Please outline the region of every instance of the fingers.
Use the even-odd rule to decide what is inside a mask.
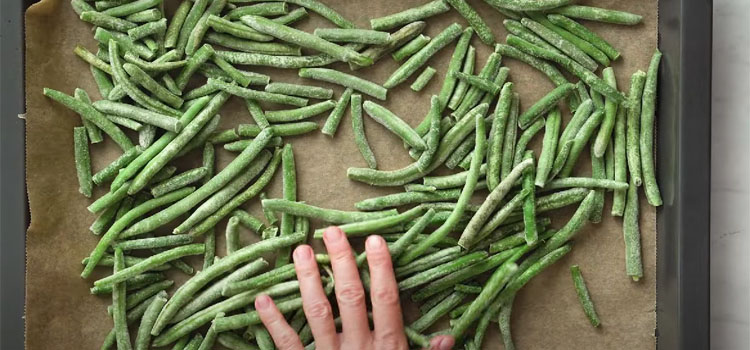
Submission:
[[[351,247],[344,232],[337,227],[329,227],[324,231],[323,239],[331,260],[331,266],[333,270],[336,296],[342,323],[344,342],[352,344],[354,343],[362,345],[370,342],[371,336],[365,302],[365,294]]]
[[[297,276],[300,286],[300,290],[303,302],[303,309],[318,347],[322,349],[338,349],[338,337],[333,319],[331,306],[322,287],[320,273],[311,247],[307,245],[300,245],[294,251],[293,257]]]
[[[430,341],[430,346],[429,350],[451,350],[453,347],[455,342],[453,337],[448,335],[439,335],[434,337]]]
[[[255,301],[255,307],[260,317],[263,324],[269,332],[279,350],[303,350],[304,348],[298,336],[285,319],[269,296],[265,295],[259,295]]]
[[[366,242],[366,248],[368,264],[371,277],[371,296],[373,312],[373,318],[375,329],[374,333],[375,337],[374,343],[378,349],[405,349],[407,344],[404,332],[402,314],[399,301],[399,293],[392,265],[391,258],[386,243],[382,237],[374,235],[369,237]]]

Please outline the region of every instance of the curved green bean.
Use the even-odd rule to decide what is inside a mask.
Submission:
[[[426,144],[416,131],[410,127],[407,123],[384,107],[370,101],[365,101],[363,104],[363,108],[371,118],[384,126],[398,136],[413,148],[420,150],[426,150]]]
[[[379,18],[370,19],[370,25],[373,30],[385,30],[397,27],[443,13],[449,11],[450,7],[445,0],[435,0],[418,7],[413,8]]]
[[[663,203],[656,179],[655,172],[654,149],[653,145],[654,135],[654,122],[656,103],[656,96],[658,72],[662,54],[657,48],[651,59],[643,89],[639,140],[640,155],[642,167],[644,190],[648,202],[653,206],[659,206]]]
[[[594,328],[600,326],[600,321],[582,275],[582,274],[578,265],[571,265],[570,270],[576,292],[585,314]]]
[[[265,112],[265,116],[269,123],[283,123],[299,121],[310,118],[332,109],[337,105],[332,100],[327,100],[325,101],[295,109],[286,110],[270,111]]]

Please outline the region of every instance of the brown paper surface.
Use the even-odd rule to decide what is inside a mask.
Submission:
[[[28,9],[26,20],[27,181],[31,220],[27,235],[26,323],[27,349],[97,349],[113,325],[105,310],[111,298],[90,295],[88,290],[92,281],[108,271],[100,268],[89,281],[80,279],[81,259],[87,256],[98,240],[87,228],[96,217],[84,209],[92,201],[79,194],[73,159],[72,128],[81,124],[77,115],[42,95],[42,87],[48,87],[72,94],[75,87],[85,88],[96,100],[98,93],[87,65],[72,53],[74,46],[80,44],[95,52],[96,44],[89,25],[78,20],[68,1],[44,0]],[[578,236],[572,252],[533,280],[521,291],[515,301],[512,324],[515,342],[519,349],[655,349],[655,282],[656,244],[655,211],[641,196],[641,227],[645,277],[636,284],[625,275],[621,219],[610,216],[611,196],[608,192],[603,223],[586,225]],[[347,112],[334,139],[317,133],[287,139],[294,144],[298,173],[298,198],[314,205],[351,210],[355,201],[401,190],[397,188],[376,188],[347,180],[346,168],[366,166],[354,145],[350,119]],[[613,63],[620,88],[627,92],[630,74],[639,69],[646,70],[650,56],[657,44],[657,2],[653,0],[622,1],[602,0],[595,3],[602,7],[624,10],[644,15],[643,23],[632,27],[585,23],[621,51],[623,57]],[[420,94],[412,91],[408,87],[416,75],[390,92],[386,106],[414,127],[428,111],[429,95],[438,93],[453,44],[428,61],[439,73]],[[419,5],[424,0],[378,1],[325,0],[329,5],[361,27],[369,27],[369,19]],[[365,128],[381,169],[400,168],[411,161],[398,139],[371,119],[365,117]],[[554,87],[545,77],[527,65],[511,59],[504,59],[502,63],[511,69],[510,77],[521,96],[523,110]],[[580,264],[602,322],[600,329],[590,327],[578,302],[568,270],[571,264]],[[94,171],[98,171],[121,153],[116,145],[105,137],[105,142],[91,146]],[[253,121],[238,99],[234,97],[222,110],[222,125],[226,127]],[[472,0],[472,4],[492,27],[498,41],[504,41],[503,17],[481,1]],[[398,65],[389,58],[385,58],[372,67],[356,73],[381,84]],[[466,23],[455,11],[427,19],[426,34],[433,36],[452,22]],[[272,80],[321,85],[327,84],[299,79],[294,71],[250,68],[272,76]],[[484,349],[502,349],[496,325],[492,323]],[[299,27],[306,30],[331,24],[313,13],[311,17],[300,22]],[[574,211],[573,206],[553,214],[553,227],[561,227]],[[198,151],[178,162],[181,171],[200,164]],[[478,48],[478,67],[485,61],[490,49],[474,37],[472,44]],[[267,190],[271,197],[280,197],[280,175]],[[588,152],[583,152],[578,173],[589,174]],[[232,155],[218,148],[219,166],[227,164]],[[218,255],[223,255],[223,222],[218,228]],[[245,230],[242,239],[248,243],[257,239]],[[255,200],[247,207],[259,215],[258,204]],[[535,138],[533,147],[538,150],[541,143],[541,133]],[[418,315],[407,307],[407,319],[413,319]],[[169,0],[166,7],[173,12],[176,3]],[[96,188],[95,197],[102,196],[104,188]],[[338,97],[343,89],[332,85]],[[324,115],[314,119],[322,125]]]

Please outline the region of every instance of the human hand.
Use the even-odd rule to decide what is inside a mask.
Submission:
[[[312,248],[308,245],[301,245],[294,250],[293,257],[296,273],[299,280],[304,312],[314,337],[316,348],[320,350],[396,350],[409,349],[405,334],[399,299],[399,292],[387,244],[382,237],[375,235],[368,237],[366,243],[367,260],[371,277],[371,289],[370,293],[374,330],[370,329],[365,301],[365,294],[352,249],[344,232],[337,227],[330,227],[325,230],[323,239],[330,257],[334,278],[336,299],[342,323],[342,333],[337,333],[331,307],[323,288],[319,271]],[[269,296],[261,295],[256,298],[255,303],[256,310],[279,350],[303,350],[304,346],[297,335],[279,311]],[[450,350],[455,342],[451,336],[437,336],[430,341],[430,350]]]

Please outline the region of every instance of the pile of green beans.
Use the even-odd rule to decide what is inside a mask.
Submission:
[[[97,267],[111,267],[111,273],[93,282],[91,294],[113,296],[109,311],[115,325],[101,348],[144,349],[174,345],[174,349],[209,349],[216,343],[231,349],[273,348],[272,341],[251,304],[258,294],[273,295],[281,312],[292,314],[291,323],[309,349],[315,346],[301,306],[295,271],[290,262],[292,246],[323,237],[323,226],[311,228],[311,223],[337,224],[350,238],[378,233],[388,240],[399,288],[420,306],[421,316],[405,329],[412,347],[427,347],[430,334],[452,334],[465,349],[480,349],[491,320],[497,320],[506,350],[514,348],[509,324],[514,296],[528,281],[572,250],[570,242],[586,223],[601,221],[606,193],[613,192],[612,216],[622,216],[626,275],[636,282],[643,276],[639,222],[639,186],[652,206],[663,204],[656,178],[653,140],[657,83],[661,54],[657,49],[648,65],[632,75],[627,93],[619,91],[611,62],[622,56],[616,48],[577,20],[634,26],[642,16],[598,7],[569,5],[569,0],[487,0],[505,19],[502,23],[509,33],[503,44],[476,10],[464,0],[438,0],[369,21],[370,28],[361,28],[318,0],[289,0],[248,5],[232,0],[182,0],[171,18],[165,15],[162,0],[70,2],[81,20],[94,26],[100,52],[95,53],[79,45],[72,51],[89,65],[101,99],[95,101],[81,88],[72,95],[44,88],[44,95],[79,114],[83,125],[73,128],[74,166],[82,195],[94,198],[87,210],[98,215],[89,229],[101,238],[83,264],[82,278],[89,278]],[[375,186],[404,186],[403,191],[355,202],[357,212],[324,208],[300,199],[295,158],[305,155],[286,138],[318,131],[334,138],[349,109],[354,141],[367,167],[347,169],[349,179]],[[434,79],[444,79],[438,93],[428,98],[430,111],[415,128],[385,107],[385,102],[412,75],[411,89],[418,94]],[[399,170],[381,170],[364,128],[365,114],[399,138],[415,161]],[[556,86],[538,101],[527,101],[517,93],[501,58],[520,60],[545,74]],[[220,109],[231,98],[242,99],[254,124],[241,124],[218,130]],[[578,265],[570,266],[576,293],[591,324],[597,328],[601,323]],[[102,169],[92,169],[91,145],[107,136],[123,151]],[[381,85],[354,72],[390,56],[400,64]],[[454,9],[467,23],[449,23],[430,38],[422,33],[432,17]],[[303,83],[273,81],[271,76],[252,71],[254,65],[296,70]],[[578,209],[559,230],[549,229],[550,219],[541,214],[574,204]],[[297,29],[294,24],[310,12],[329,20],[336,28]],[[175,268],[191,276],[170,296],[164,290],[175,284],[163,272]],[[270,199],[265,190],[280,168],[283,197]],[[215,169],[217,147],[233,152],[234,159],[221,170]],[[215,226],[226,217],[225,252],[217,252]],[[452,49],[447,67],[425,65],[433,55]],[[486,60],[476,56],[480,50],[470,44],[474,34],[493,51]],[[578,172],[583,149],[590,149],[592,175]],[[261,203],[262,219],[242,208],[252,200]],[[203,256],[200,273],[181,258],[194,255]],[[195,153],[203,165],[175,171]],[[466,171],[435,175],[440,166],[462,166]],[[331,262],[326,253],[315,257],[327,272]],[[534,138],[543,140],[539,154],[528,148]],[[448,329],[435,329],[442,317],[452,318]],[[137,143],[120,126],[138,131]],[[325,276],[327,294],[333,290],[332,276]],[[352,71],[340,71],[336,62],[347,62]],[[247,244],[247,230],[256,236],[257,243]],[[309,85],[315,79],[335,88]],[[361,252],[355,262],[362,265],[368,257]],[[314,120],[326,111],[324,126]],[[263,259],[275,253],[274,267]],[[580,80],[570,82],[561,69]],[[369,276],[362,273],[363,284],[369,288]],[[482,203],[468,203],[480,196]]]

